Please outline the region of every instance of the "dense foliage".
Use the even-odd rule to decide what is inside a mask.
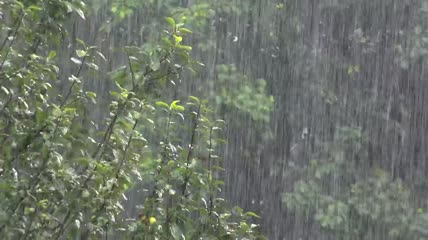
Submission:
[[[3,239],[54,239],[75,238],[82,239],[115,236],[124,239],[261,239],[249,220],[257,215],[251,212],[244,212],[240,207],[230,208],[220,194],[223,182],[218,178],[222,170],[219,157],[216,153],[221,143],[223,121],[215,120],[215,115],[208,107],[208,103],[196,97],[175,96],[180,99],[169,100],[167,90],[183,81],[183,71],[203,65],[190,57],[191,46],[183,44],[191,31],[173,18],[153,19],[152,38],[143,45],[129,43],[114,50],[126,58],[126,64],[106,74],[102,72],[108,60],[99,45],[89,45],[69,31],[69,20],[79,17],[83,23],[104,3],[93,2],[88,3],[78,0],[24,1],[7,0],[0,2],[2,16],[0,34],[5,37],[0,48],[1,109],[0,116],[0,168],[0,234]],[[126,17],[133,14],[132,7],[138,6],[139,2],[116,1],[107,6],[111,9],[111,24],[100,27],[100,34],[109,31],[109,27],[123,25]],[[101,97],[89,89],[91,78],[101,78],[114,84],[109,96],[102,99],[103,104],[97,104]],[[126,193],[137,190],[143,192],[139,206],[130,218],[125,217],[122,203],[127,200]],[[92,109],[104,107],[101,112],[107,117],[95,120]],[[182,20],[189,14],[183,11]]]
[[[259,239],[254,222],[260,223],[262,231],[271,239],[428,239],[427,192],[428,121],[426,71],[428,52],[427,0],[398,1],[381,0],[110,0],[0,0],[0,236],[11,239],[77,238],[196,239]],[[225,199],[243,207],[230,208]],[[302,129],[306,130],[306,138],[301,140]],[[254,209],[261,217],[247,211]]]
[[[358,167],[359,161],[350,161],[352,153],[363,159],[366,154],[367,137],[361,133],[361,129],[355,128],[343,128],[338,131],[337,141],[326,146],[322,153],[312,160],[311,164],[303,168],[293,168],[287,175],[297,172],[305,173],[306,178],[296,181],[293,192],[284,194],[284,201],[289,208],[304,216],[308,216],[314,220],[310,224],[316,223],[327,233],[334,237],[341,239],[426,239],[426,226],[428,222],[428,215],[424,209],[416,207],[410,190],[401,179],[394,179],[386,172],[379,168],[369,172],[360,171]]]

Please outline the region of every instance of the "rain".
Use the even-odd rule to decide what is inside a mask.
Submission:
[[[87,113],[87,123],[92,122],[101,130],[104,119],[108,118],[111,93],[117,88],[114,82],[106,80],[122,69],[128,69],[129,56],[123,50],[124,46],[146,46],[161,36],[165,18],[170,17],[192,31],[182,42],[192,47],[191,56],[196,62],[194,68],[168,80],[155,97],[167,102],[192,96],[207,100],[215,118],[225,120],[222,132],[223,143],[215,147],[221,169],[213,175],[225,182],[219,194],[232,206],[238,206],[261,217],[252,220],[267,239],[278,240],[312,240],[345,239],[355,240],[428,239],[428,107],[428,73],[425,68],[428,58],[428,0],[221,0],[215,1],[189,0],[100,1],[85,1],[88,9],[84,17],[74,14],[63,24],[68,33],[58,45],[56,60],[60,70],[58,87],[65,96],[71,84],[68,76],[75,75],[77,66],[69,63],[81,45],[76,39],[80,39],[89,46],[96,46],[102,57],[95,58],[97,69],[84,68],[82,74],[91,81],[83,81],[83,89],[96,93],[97,101]],[[134,218],[138,209],[148,195],[143,179],[124,195],[123,205],[125,218]],[[10,21],[5,7],[0,4],[0,22]],[[131,11],[117,17],[123,2]],[[190,139],[190,133],[181,132],[182,139]],[[200,158],[210,154],[200,151]],[[1,31],[0,42],[5,37]],[[113,233],[114,239],[122,239]]]

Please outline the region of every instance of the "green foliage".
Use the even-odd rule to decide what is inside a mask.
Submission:
[[[270,120],[270,114],[273,108],[274,100],[273,96],[269,95],[266,95],[266,82],[262,79],[258,79],[254,82],[250,81],[247,76],[239,74],[235,66],[220,65],[218,68],[218,74],[219,82],[221,87],[220,94],[215,96],[216,103],[220,106],[225,106],[232,109],[235,109],[250,116],[252,120],[256,121],[267,122]]]
[[[325,231],[343,239],[372,239],[379,234],[387,235],[391,239],[427,239],[426,231],[420,230],[427,227],[426,214],[422,209],[417,210],[412,200],[410,190],[399,180],[393,180],[387,173],[380,169],[367,173],[358,172],[354,164],[349,159],[348,151],[364,156],[364,149],[365,137],[358,128],[345,127],[338,129],[335,142],[328,145],[325,150],[331,155],[323,155],[321,159],[313,160],[311,165],[302,170],[308,174],[307,180],[297,181],[292,192],[284,193],[284,200],[288,208],[306,216],[311,216],[319,225]],[[364,174],[366,177],[357,177]]]
[[[224,200],[218,196],[223,182],[215,177],[221,169],[218,165],[220,158],[213,153],[220,140],[218,136],[221,129],[222,121],[211,121],[209,116],[210,112],[198,98],[191,97],[185,105],[179,105],[178,100],[168,104],[160,101],[156,102],[156,107],[154,114],[159,116],[152,129],[154,135],[163,136],[159,145],[160,151],[150,151],[146,153],[151,156],[141,163],[141,178],[145,186],[150,186],[149,195],[141,207],[140,223],[135,223],[131,225],[129,233],[139,239],[196,239],[200,238],[213,239],[233,239],[241,237],[246,237],[250,239],[255,239],[254,230],[256,226],[247,223],[250,217],[256,216],[252,213],[245,213],[239,208],[229,211]],[[191,129],[190,143],[177,138],[176,132],[180,131],[185,126],[178,124],[183,121],[192,122]]]
[[[97,74],[99,68],[96,59],[106,59],[96,46],[88,46],[82,41],[77,39],[78,47],[66,64],[74,68],[62,92],[58,80],[63,72],[59,59],[65,56],[54,50],[67,33],[63,24],[73,12],[83,19],[87,18],[83,2],[74,0],[28,1],[2,1],[2,10],[8,17],[1,26],[1,36],[7,36],[0,48],[0,79],[2,83],[0,94],[0,233],[3,239],[43,239],[84,238],[90,236],[95,239],[122,231],[122,236],[132,239],[238,239],[261,239],[255,231],[256,225],[248,223],[255,214],[238,208],[230,209],[219,194],[223,183],[218,177],[220,170],[219,158],[215,152],[221,142],[222,121],[212,120],[214,114],[206,106],[206,102],[192,96],[186,101],[175,100],[168,103],[159,98],[167,83],[179,80],[182,69],[194,62],[190,56],[191,47],[183,43],[186,36],[190,31],[172,18],[166,18],[169,30],[163,31],[159,40],[142,46],[127,46],[122,49],[129,62],[111,73],[111,79],[116,85],[115,90],[111,91],[111,101],[104,121],[95,123],[88,117],[88,112],[98,99],[97,93],[84,89],[84,82],[89,81],[88,70]],[[122,204],[126,192],[139,187],[147,189],[149,193],[142,199],[141,213],[137,220],[130,221],[122,218],[124,208]],[[110,8],[118,23],[130,14],[139,1],[115,1]]]

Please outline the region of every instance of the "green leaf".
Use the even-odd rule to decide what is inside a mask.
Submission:
[[[189,96],[188,98],[199,104],[200,102],[200,101],[197,97],[193,96]]]
[[[81,82],[80,78],[77,77],[73,75],[72,74],[69,78],[70,81],[73,82],[80,83]]]
[[[98,50],[96,53],[105,61],[107,61],[106,57],[100,52]]]
[[[95,105],[96,101],[96,93],[92,92],[87,92],[85,93],[88,98],[91,99],[91,100]]]
[[[40,110],[42,109],[38,109],[36,112],[36,123],[39,124],[43,123],[48,117],[48,113],[45,111]]]
[[[8,89],[3,86],[1,86],[1,90],[7,95],[11,94],[10,93]]]
[[[72,61],[76,64],[79,65],[83,64],[82,63],[79,59],[72,57],[71,60]]]
[[[157,105],[155,106],[164,107],[167,109],[171,108],[170,107],[168,104],[162,101],[157,101],[155,104]]]
[[[185,238],[180,228],[175,224],[173,224],[170,228],[171,234],[175,240],[184,240]]]
[[[38,203],[38,204],[41,208],[46,209],[48,206],[49,200],[47,199],[42,199],[44,200],[40,200]]]
[[[186,109],[182,106],[177,104],[181,101],[177,100],[175,101],[173,101],[170,106],[170,110],[183,111]]]
[[[192,49],[192,47],[190,46],[182,45],[178,45],[177,48],[183,50],[187,51],[191,51]]]
[[[116,83],[117,84],[122,87],[126,85],[127,79],[126,66],[122,66],[117,69],[112,73],[112,77]]]
[[[80,222],[77,218],[75,221],[75,225],[77,229],[80,229]]]
[[[35,212],[35,208],[29,207],[25,207],[24,210],[24,214],[27,215]]]
[[[42,8],[36,5],[32,5],[27,8],[30,10],[35,11],[39,11],[44,10]]]
[[[174,110],[180,111],[184,111],[186,109],[182,106],[180,105],[176,105],[178,106],[175,106]]]
[[[85,17],[83,10],[79,8],[75,8],[76,13],[84,20],[86,20]]]
[[[194,33],[192,31],[186,28],[180,28],[179,31],[181,33],[190,34]]]
[[[182,42],[183,38],[180,36],[175,35],[173,36],[174,38],[176,46],[177,45]]]
[[[160,66],[160,62],[158,61],[156,61],[151,64],[150,65],[151,69],[154,71],[155,71],[159,70]]]
[[[259,218],[261,217],[253,212],[246,212],[245,215],[257,218]]]
[[[86,92],[86,96],[90,98],[96,98],[96,93],[92,92]]]
[[[19,1],[15,1],[14,3],[18,5],[20,9],[23,9],[25,7],[24,4]]]
[[[183,115],[184,114],[179,113],[175,113],[179,116],[180,116],[180,117],[184,122],[185,119]],[[180,111],[184,111],[184,107],[183,106],[183,110]]]
[[[173,46],[172,42],[167,38],[165,37],[164,36],[161,40],[165,43],[167,47],[172,47]]]
[[[76,114],[77,110],[76,108],[71,107],[67,107],[64,109],[64,113],[68,113],[72,115]]]
[[[90,68],[95,70],[96,71],[100,70],[99,69],[98,65],[95,64],[91,62],[92,63],[87,63],[86,65]]]
[[[78,43],[83,47],[86,48],[86,46],[85,42],[81,39],[77,38],[76,41]]]
[[[165,18],[166,20],[173,29],[175,29],[176,25],[176,23],[174,19],[170,17],[167,17]]]
[[[86,56],[87,52],[83,50],[76,50],[76,55],[81,58],[85,56]]]
[[[57,55],[56,51],[53,50],[49,52],[47,59],[48,61],[53,60],[56,56]]]
[[[114,13],[116,13],[118,10],[117,5],[116,7],[115,5],[111,7],[111,11]]]

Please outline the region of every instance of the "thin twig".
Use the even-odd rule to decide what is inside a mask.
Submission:
[[[18,28],[20,27],[22,20],[24,16],[24,11],[25,10],[21,9],[19,15],[16,19],[14,23],[13,24],[13,25],[17,25],[16,31],[14,32],[12,31],[8,32],[8,34],[4,40],[0,48],[0,52],[1,52],[12,34],[12,33],[16,33]]]
[[[212,162],[211,164],[212,157],[211,153],[212,145],[212,140],[213,130],[214,126],[211,126],[210,130],[209,141],[209,147],[208,152],[209,150],[208,159],[208,183],[209,201],[209,214],[207,215],[211,216],[212,212],[214,207],[213,202],[214,195],[211,187],[212,183]]]
[[[128,151],[131,145],[132,139],[133,141],[133,137],[132,132],[128,139],[127,144],[124,150],[123,156],[115,173],[115,178],[116,180],[119,179],[120,169],[121,171],[122,167],[126,160],[127,154]],[[98,216],[102,210],[106,207],[107,203],[106,202],[106,196],[105,198],[104,196],[102,205],[98,208],[94,215],[94,216]],[[133,131],[135,130],[137,126],[139,121],[137,119],[134,123],[132,130]],[[112,184],[111,188],[110,188],[109,192],[112,192],[115,188],[118,185]],[[86,230],[89,231],[89,230],[90,229]],[[142,110],[141,108],[140,111]]]
[[[16,24],[18,24],[13,34],[12,39],[9,45],[9,49],[7,51],[1,64],[0,65],[0,71],[1,71],[4,65],[11,50],[11,48],[14,43],[16,39],[16,36],[20,27],[21,27],[23,18],[24,16],[24,12],[22,9],[21,12],[18,23]],[[12,36],[8,36],[5,40],[3,44],[2,45],[0,50],[2,50],[4,46],[6,43],[6,39],[10,38]]]
[[[62,109],[66,103],[66,102],[71,95],[72,94],[72,90],[74,86],[77,82],[76,78],[72,83],[68,90],[68,91],[65,97],[61,103],[60,105],[60,109]],[[87,57],[87,55],[85,55],[82,59],[82,60],[76,75],[75,77],[78,78],[80,75]]]
[[[190,164],[190,162],[194,147],[195,143],[195,139],[196,131],[198,127],[198,123],[200,115],[201,108],[201,104],[199,104],[196,114],[192,131],[191,140],[190,139],[189,149],[186,160],[186,172],[188,171]],[[189,174],[185,176],[185,178],[184,182],[182,186],[182,196],[185,196],[185,194],[187,187],[188,181],[190,180],[191,174],[190,172]]]

